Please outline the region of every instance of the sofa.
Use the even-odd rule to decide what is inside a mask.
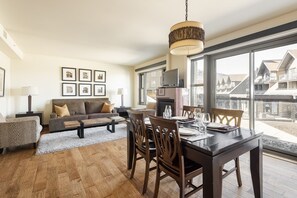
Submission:
[[[110,102],[108,98],[80,98],[78,99],[52,99],[52,112],[50,116],[49,125],[49,132],[54,132],[61,131],[65,130],[64,122],[67,121],[75,121],[89,119],[98,118],[102,118],[118,116],[119,114],[113,109],[109,112],[101,112],[104,105],[106,104],[110,104]],[[68,107],[69,115],[65,116],[62,117],[58,115],[56,111],[57,107],[54,106],[63,107],[65,104]]]
[[[33,144],[36,149],[36,143],[38,142],[40,135],[41,130],[42,132],[42,127],[40,124],[40,119],[38,116],[34,116],[15,118],[9,118],[5,119],[0,112],[0,151],[4,148],[34,143]]]

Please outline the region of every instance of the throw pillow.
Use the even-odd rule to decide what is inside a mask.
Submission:
[[[56,112],[58,117],[70,116],[70,115],[67,105],[66,104],[61,107],[56,105],[54,106],[55,108],[55,112]]]
[[[111,104],[104,102],[103,106],[101,110],[101,113],[111,113],[113,109],[114,105],[115,104]]]

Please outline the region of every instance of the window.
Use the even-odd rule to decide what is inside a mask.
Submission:
[[[204,51],[204,59],[197,59],[197,57],[193,57],[191,67],[191,101],[193,105],[204,104],[207,111],[212,107],[235,109],[240,109],[244,111],[242,122],[242,127],[254,129],[258,132],[263,132],[263,142],[264,148],[270,149],[292,155],[297,156],[297,133],[295,132],[297,127],[297,28],[293,34],[280,36],[277,38],[261,37],[259,44],[256,40],[245,40],[254,37],[259,38],[260,33],[241,39],[248,44],[242,44],[237,48],[228,44],[238,42],[239,39],[212,47]],[[202,75],[198,73],[204,69],[206,73]],[[227,47],[225,52],[223,47]],[[297,27],[297,21],[294,26]],[[206,85],[204,89],[202,87]]]
[[[200,59],[196,60],[192,60],[191,67],[191,86],[190,90],[191,100],[191,105],[195,105],[196,106],[200,105],[204,105],[204,80],[203,76],[204,72],[204,61],[203,59]]]
[[[162,75],[165,69],[161,68],[163,69],[159,69],[141,73],[139,75],[139,104],[143,104],[142,105],[149,103],[147,102],[156,102],[156,89],[159,87],[161,87]]]
[[[255,73],[256,77],[265,74],[264,76],[269,76],[271,77],[259,82],[255,82],[255,84],[261,85],[266,88],[259,92],[255,92],[254,110],[255,116],[255,129],[258,131],[264,131],[264,136],[263,141],[265,146],[271,148],[281,149],[285,152],[291,153],[295,151],[288,148],[297,143],[297,132],[296,134],[297,125],[296,121],[297,115],[297,105],[295,97],[297,90],[296,84],[297,80],[294,76],[296,75],[297,56],[297,44],[292,44],[290,45],[286,45],[279,47],[274,47],[264,50],[257,51],[254,53],[255,57]]]
[[[216,59],[215,63],[216,69],[216,82],[215,107],[219,108],[234,109],[239,109],[244,111],[243,118],[242,116],[241,126],[246,127],[244,128],[249,128],[249,54],[243,54],[221,58]]]

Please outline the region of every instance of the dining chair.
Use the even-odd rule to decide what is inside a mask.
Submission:
[[[147,132],[146,126],[144,122],[144,117],[143,113],[127,110],[128,113],[133,130],[132,129],[132,134],[134,142],[134,149],[132,167],[130,178],[131,179],[133,178],[135,171],[136,165],[136,161],[142,159],[144,159],[146,163],[145,171],[145,175],[142,193],[143,194],[146,192],[148,183],[149,173],[150,170],[156,169],[156,166],[151,168],[150,169],[150,165],[151,161],[157,161],[154,159],[156,156],[156,150],[155,145],[153,140],[149,139],[149,136]],[[139,153],[140,157],[136,157]]]
[[[191,106],[183,105],[182,116],[190,118],[194,118],[195,111],[196,112],[201,112],[202,114],[203,110],[203,107],[193,106]]]
[[[164,172],[166,176],[170,176],[176,181],[179,186],[180,190],[180,198],[187,197],[193,194],[202,189],[202,184],[199,186],[195,186],[192,182],[193,178],[199,175],[203,172],[201,165],[194,162],[183,157],[183,152],[181,146],[181,141],[180,136],[178,130],[178,125],[176,121],[172,120],[165,119],[153,116],[149,116],[152,127],[154,139],[157,151],[157,167],[155,188],[154,195],[155,198],[158,196],[160,180],[164,178],[164,174],[161,178],[161,172]],[[189,192],[185,194],[185,188],[188,186],[194,189]]]
[[[212,122],[216,122],[232,126],[235,126],[240,127],[241,123],[241,120],[243,112],[242,110],[228,109],[211,108],[210,112],[211,114],[211,120]],[[238,185],[239,187],[242,186],[242,182],[241,178],[239,161],[239,157],[238,157],[234,159],[235,163],[235,167],[232,168],[228,170],[223,168],[223,178],[227,177],[230,174],[235,171],[236,171]]]

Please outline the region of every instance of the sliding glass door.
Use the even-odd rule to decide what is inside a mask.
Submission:
[[[255,101],[254,105],[255,121],[255,129],[258,131],[263,131],[264,133],[263,143],[268,148],[284,152],[295,155],[297,154],[297,124],[296,120],[297,116],[297,99],[296,101],[297,93],[297,44],[293,44],[280,47],[272,48],[255,52],[255,76],[254,85]]]

